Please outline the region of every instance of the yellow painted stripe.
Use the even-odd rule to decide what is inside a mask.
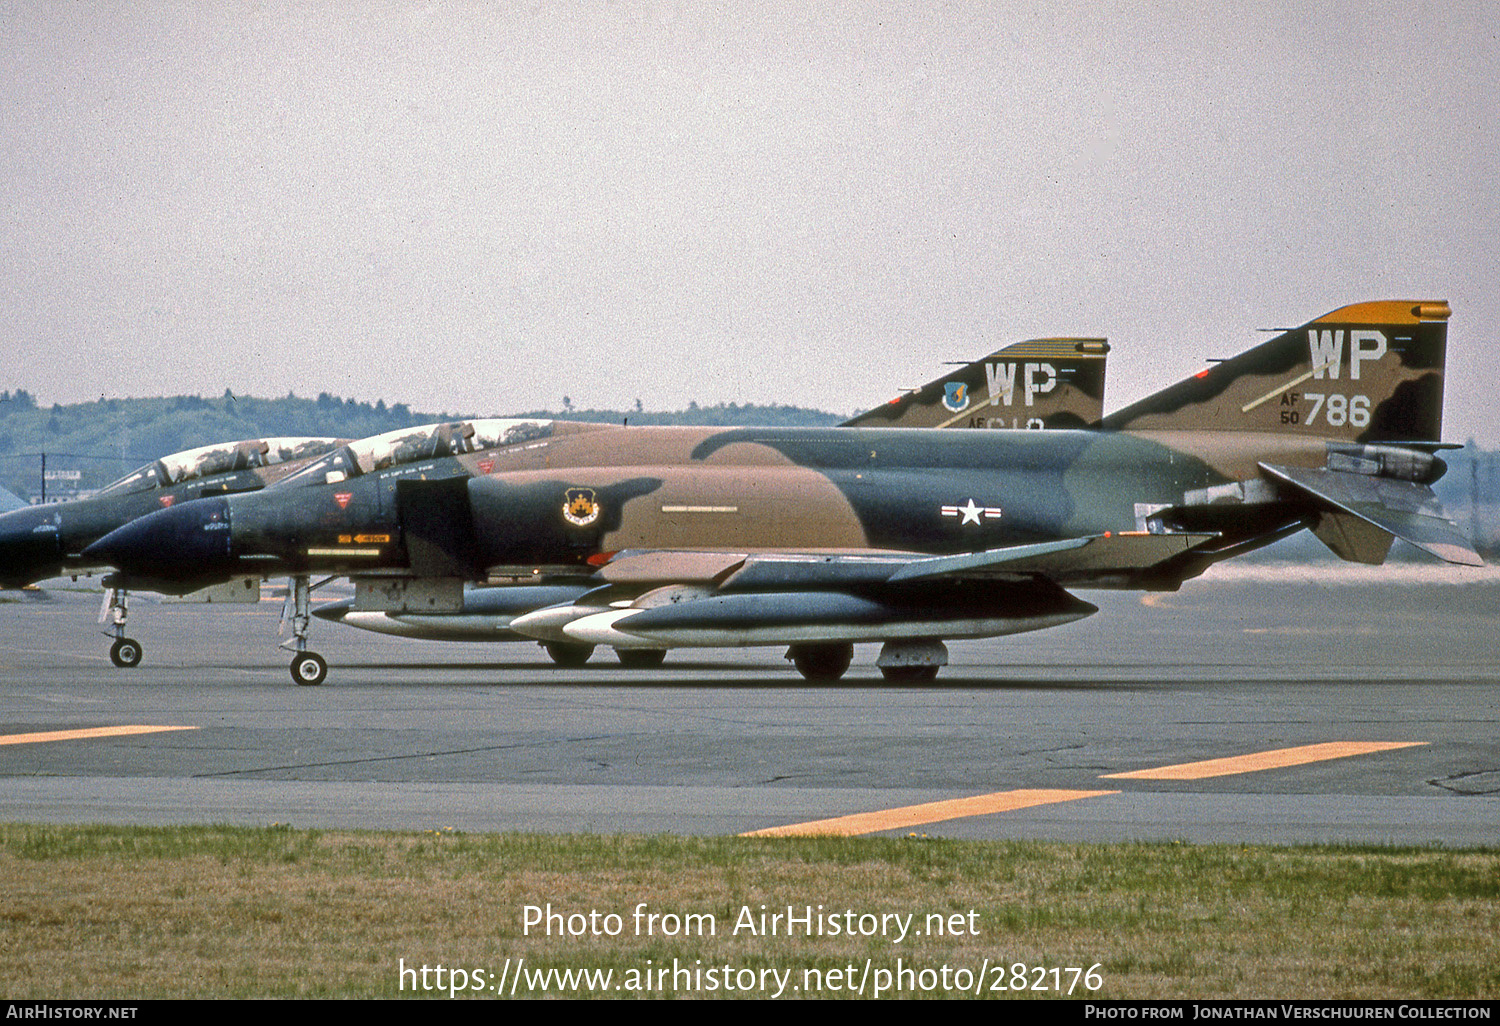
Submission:
[[[1101,776],[1101,779],[1193,780],[1286,767],[1427,744],[1427,742],[1328,742],[1319,744],[1275,750],[1232,757]]]
[[[20,744],[79,739],[133,735],[169,731],[178,731],[200,729],[194,726],[134,725],[117,726],[6,735],[0,735],[0,745]]]
[[[1115,791],[1037,790],[1017,790],[949,800],[751,831],[740,836],[810,836],[819,835],[850,836],[984,815],[1085,798],[1120,793]]]

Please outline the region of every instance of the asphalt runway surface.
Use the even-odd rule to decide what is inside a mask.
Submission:
[[[168,605],[133,596],[130,632],[146,649],[139,668],[114,669],[96,621],[99,593],[50,588],[41,594],[2,593],[0,617],[0,820],[46,822],[289,824],[310,827],[731,834],[821,823],[828,832],[983,838],[1500,845],[1500,573],[1441,568],[1315,569],[1229,566],[1172,594],[1082,592],[1100,614],[1053,631],[950,645],[952,663],[932,685],[887,687],[873,664],[878,646],[859,646],[849,675],[837,685],[808,686],[775,649],[673,651],[659,670],[626,671],[603,649],[584,670],[558,670],[535,645],[416,643],[315,621],[312,644],[332,665],[322,688],[294,687],[277,637],[280,601],[250,606]]]

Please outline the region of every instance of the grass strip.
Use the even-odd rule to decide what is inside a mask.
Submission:
[[[10,998],[445,997],[461,967],[465,986],[512,986],[517,959],[531,969],[611,971],[609,996],[770,996],[758,981],[789,979],[797,996],[844,996],[865,966],[910,972],[901,996],[956,996],[967,969],[967,992],[987,997],[1054,997],[1068,988],[1071,967],[1097,967],[1098,990],[1073,982],[1074,998],[1491,998],[1500,993],[1500,849],[966,842],[923,838],[764,838],[355,832],[269,828],[12,825],[0,825],[0,992]],[[589,996],[555,978],[524,977],[515,995]],[[762,934],[759,916],[788,912],[799,918],[812,905],[813,928]],[[904,940],[888,918],[881,933],[863,934],[881,915],[911,916]]]

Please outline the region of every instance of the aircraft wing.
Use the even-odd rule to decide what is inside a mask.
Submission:
[[[1061,583],[1087,584],[1090,577],[1146,571],[1219,537],[1213,533],[1108,532],[1103,534],[951,555],[934,556],[917,553],[862,550],[802,552],[628,550],[618,553],[593,576],[604,583],[620,585],[715,584],[728,588],[869,586],[946,580],[1041,577]]]
[[[1132,532],[1106,534],[945,556],[881,551],[752,552],[639,550],[620,552],[595,575],[601,586],[570,602],[518,617],[509,628],[544,641],[567,641],[630,647],[668,647],[996,636],[1057,625],[1092,614],[1096,608],[1065,591],[1064,585],[1103,586],[1151,578],[1153,570],[1219,537],[1208,533],[1158,535]]]
[[[1316,500],[1324,508],[1327,521],[1314,531],[1341,556],[1371,563],[1382,562],[1391,537],[1398,537],[1447,562],[1481,567],[1483,561],[1451,519],[1447,518],[1430,487],[1409,481],[1322,469],[1290,467],[1261,463],[1262,471]],[[1361,525],[1369,525],[1384,533],[1384,538],[1370,539],[1361,536]]]

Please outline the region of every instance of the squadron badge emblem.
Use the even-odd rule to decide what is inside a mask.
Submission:
[[[570,523],[576,526],[587,526],[595,522],[599,517],[600,509],[594,490],[589,488],[574,488],[567,490],[563,511],[564,518]]]
[[[945,387],[945,392],[942,403],[945,408],[952,412],[958,413],[967,408],[969,404],[968,385],[963,382],[946,382]]]

